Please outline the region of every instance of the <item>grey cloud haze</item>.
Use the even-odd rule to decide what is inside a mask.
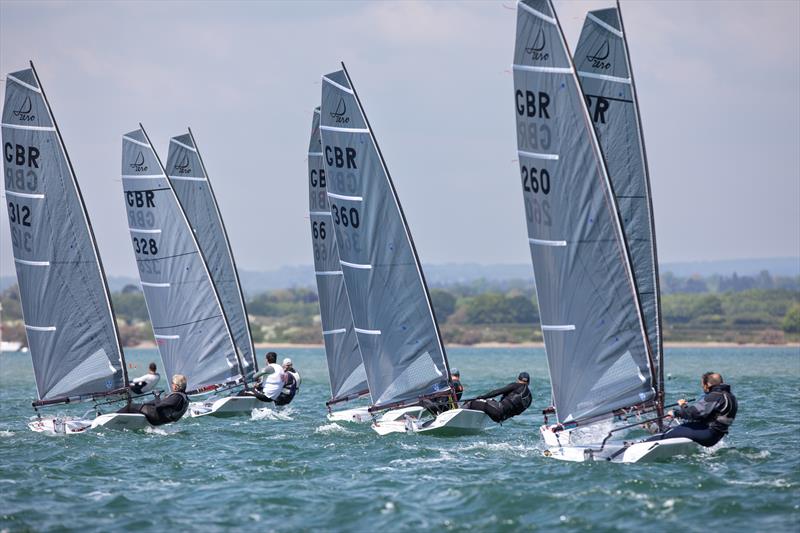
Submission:
[[[307,214],[306,151],[313,107],[319,103],[321,74],[337,69],[340,59],[347,63],[391,170],[423,262],[525,263],[529,261],[517,166],[510,68],[516,15],[511,2],[159,2],[2,2],[0,9],[0,75],[26,67],[29,58],[35,62],[72,158],[109,274],[132,275],[136,270],[125,220],[120,173],[121,135],[142,122],[164,158],[169,137],[192,127],[211,176],[240,267],[251,271],[312,262]],[[665,261],[800,255],[800,2],[622,2],[639,95],[652,176],[660,258]],[[611,1],[560,2],[555,4],[571,45],[576,43],[586,10],[611,6]],[[4,276],[14,273],[5,201],[0,220],[0,270]]]

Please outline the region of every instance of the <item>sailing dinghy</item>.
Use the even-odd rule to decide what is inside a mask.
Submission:
[[[248,378],[259,370],[243,293],[231,246],[208,174],[193,134],[190,128],[187,133],[170,139],[166,168],[169,180],[184,212],[203,255],[230,329],[242,368],[244,377]],[[193,417],[206,415],[220,417],[250,414],[253,408],[263,405],[256,397],[228,395],[217,398],[210,398],[190,404],[189,413]]]
[[[339,253],[339,262],[372,399],[371,413],[390,410],[374,422],[372,428],[381,435],[397,432],[409,432],[435,434],[469,434],[482,431],[490,419],[483,412],[456,408],[447,359],[421,266],[402,208],[377,143],[347,71],[342,64],[342,70],[323,76],[320,124],[321,141],[329,207]],[[448,398],[452,409],[433,417],[420,416],[422,400]]]
[[[100,414],[98,403],[109,404],[131,398],[125,361],[104,271],[84,202],[61,135],[32,62],[30,68],[7,75],[2,122],[2,138],[4,147],[5,193],[8,209],[13,251],[27,338],[33,365],[38,397],[33,406],[38,416],[28,424],[31,430],[48,434],[79,434],[95,427],[142,429],[150,425],[142,414]],[[95,407],[82,417],[41,416],[38,409],[78,402],[93,402]],[[90,419],[92,410],[99,416]]]
[[[347,409],[333,410],[334,405],[360,399],[369,395],[364,366],[353,323],[336,242],[332,216],[329,208],[326,186],[326,178],[319,127],[320,119],[320,108],[315,108],[313,116],[308,155],[309,189],[309,210],[316,281],[318,292],[322,332],[325,349],[332,397],[326,403],[329,421],[369,422],[373,418],[367,406]]]
[[[192,224],[145,131],[141,125],[138,129],[123,135],[122,166],[123,190],[132,242],[144,295],[155,337],[167,375],[182,374],[187,377],[187,394],[193,396],[237,390],[247,383],[247,371],[255,362],[246,364],[237,346],[235,337]],[[222,403],[200,413],[227,416],[252,411],[259,401],[253,397],[228,396]],[[180,164],[186,154],[190,159],[189,173],[185,177],[205,178],[199,160],[191,163],[198,152],[188,151],[175,157]],[[208,220],[216,216],[213,211],[205,211]],[[206,183],[201,181],[177,180],[181,182]],[[224,273],[220,273],[220,279],[228,280]]]
[[[570,461],[601,460],[633,462],[661,459],[697,449],[689,439],[670,439],[653,442],[612,441],[613,434],[641,424],[641,417],[651,412],[659,415],[651,420],[660,426],[663,412],[663,368],[654,230],[643,144],[621,21],[616,10],[605,10],[589,15],[579,46],[581,71],[577,72],[550,0],[526,0],[518,3],[514,75],[519,163],[530,248],[552,388],[553,402],[557,424],[541,426],[547,456]],[[577,74],[585,81],[592,80],[583,90]],[[637,418],[636,424],[623,424],[631,418]],[[597,133],[605,141],[602,152]],[[626,217],[619,212],[623,204]]]

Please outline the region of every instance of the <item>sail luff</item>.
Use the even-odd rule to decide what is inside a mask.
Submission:
[[[637,91],[624,24],[619,0],[616,0],[617,12],[621,28],[623,46],[628,67],[629,76],[631,81],[631,90],[642,157],[650,226],[652,251],[653,273],[655,288],[656,310],[656,328],[657,346],[655,347],[658,367],[657,384],[657,400],[659,404],[659,414],[663,414],[665,399],[664,372],[663,329],[661,301],[660,278],[655,221],[652,197],[650,174]]]
[[[245,329],[247,336],[250,349],[253,357],[251,362],[254,366],[254,372],[258,372],[258,365],[246,304],[245,298],[241,284],[235,259],[226,227],[222,218],[221,214],[214,190],[201,153],[192,132],[191,128],[187,127],[192,143],[195,149],[203,171],[213,204],[215,212],[225,240],[226,248],[227,253],[233,267],[233,272],[237,287],[239,298],[244,316],[246,328]],[[241,375],[245,376],[244,368]]]
[[[376,137],[367,117],[362,105],[356,89],[352,82],[344,62],[341,62],[342,69],[355,98],[360,113],[366,125],[370,132],[370,138],[378,154],[381,165],[389,183],[394,201],[399,211],[406,236],[409,241],[419,277],[425,293],[426,302],[435,327],[437,341],[445,364],[447,383],[452,387],[449,363],[440,330],[438,321],[436,318],[428,287],[422,267],[410,229],[392,179]]]
[[[97,242],[91,222],[87,214],[85,202],[61,133],[42,84],[32,60],[30,66],[39,89],[50,119],[55,129],[56,137],[66,160],[72,182],[75,188],[81,207],[81,211],[92,245],[92,249],[103,285],[103,291],[112,321],[125,387],[128,388],[129,378],[115,314],[106,275],[98,249]]]

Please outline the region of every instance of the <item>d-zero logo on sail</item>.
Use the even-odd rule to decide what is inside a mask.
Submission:
[[[188,154],[184,154],[184,158],[179,163],[175,165],[175,169],[177,174],[188,174],[191,172],[191,168],[188,156]]]
[[[540,28],[532,46],[525,48],[526,53],[530,54],[533,61],[545,61],[549,59],[549,53],[542,52],[546,45],[545,35],[542,28]]]
[[[32,103],[30,97],[26,96],[24,100],[18,109],[13,111],[13,115],[21,121],[25,122],[29,122],[35,120],[35,115],[31,114],[32,107]]]
[[[587,55],[587,60],[591,62],[591,67],[602,70],[606,70],[611,68],[612,64],[610,61],[606,61],[610,53],[610,49],[608,40],[605,40],[595,52],[591,55]]]
[[[331,117],[336,123],[345,124],[349,123],[350,119],[351,118],[343,116],[347,113],[346,103],[341,96],[338,104],[335,111],[329,113]]]
[[[130,164],[130,167],[134,169],[134,171],[139,172],[147,171],[149,167],[144,164],[144,156],[142,151],[140,150],[136,159],[133,163]]]

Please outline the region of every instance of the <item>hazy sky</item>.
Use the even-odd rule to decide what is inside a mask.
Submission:
[[[386,158],[423,262],[523,263],[530,260],[516,157],[511,65],[516,19],[513,2],[40,2],[0,1],[0,77],[35,62],[78,176],[108,273],[135,276],[136,268],[125,217],[120,179],[121,135],[143,123],[164,159],[169,138],[191,126],[209,170],[240,268],[259,271],[312,261],[308,219],[306,155],[312,108],[320,102],[320,76],[346,62]],[[767,2],[623,1],[622,6],[639,95],[652,179],[659,250],[661,262],[798,255],[800,246],[800,3],[791,0]],[[571,47],[575,46],[586,10],[611,6],[610,1],[555,2]],[[0,216],[0,274],[14,274],[5,201]]]

